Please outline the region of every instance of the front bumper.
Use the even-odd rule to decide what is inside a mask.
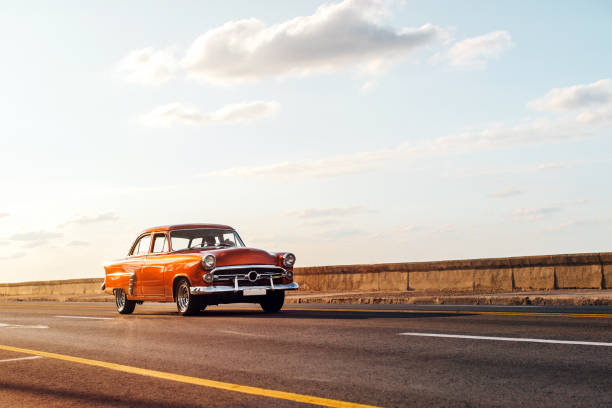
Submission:
[[[273,284],[272,281],[270,285],[246,286],[241,286],[237,285],[231,286],[195,286],[190,288],[190,293],[195,295],[199,294],[216,293],[225,293],[238,292],[242,291],[246,289],[255,289],[278,290],[297,290],[300,286],[295,282],[287,284]]]

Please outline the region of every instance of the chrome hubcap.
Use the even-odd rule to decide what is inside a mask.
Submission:
[[[188,285],[181,285],[179,288],[177,296],[177,301],[180,311],[182,312],[186,311],[189,305],[189,295],[190,297],[189,290],[187,286]]]
[[[121,310],[124,308],[125,304],[125,294],[123,290],[118,290],[116,293],[116,304],[118,309]]]

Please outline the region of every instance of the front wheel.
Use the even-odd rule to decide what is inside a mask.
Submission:
[[[136,301],[130,300],[127,299],[127,295],[123,289],[116,289],[115,292],[116,303],[117,309],[120,314],[131,314],[134,310],[136,305]]]
[[[201,310],[201,306],[199,300],[196,296],[191,295],[190,291],[190,287],[188,281],[183,278],[178,284],[176,292],[176,301],[177,307],[179,314],[185,316],[197,314]]]
[[[268,293],[260,304],[263,310],[267,313],[275,313],[280,311],[284,303],[285,296],[285,292],[281,290],[282,291],[273,291]]]

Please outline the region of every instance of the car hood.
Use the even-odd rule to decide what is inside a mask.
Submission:
[[[216,266],[249,265],[278,265],[278,254],[267,252],[268,251],[252,248],[218,248],[220,249],[202,250],[194,250],[193,253],[199,253],[203,257],[209,254],[216,256]]]

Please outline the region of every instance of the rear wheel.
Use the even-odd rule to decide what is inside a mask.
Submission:
[[[280,311],[284,303],[285,292],[281,290],[282,291],[273,291],[268,293],[260,304],[263,310],[267,313],[275,313]]]
[[[136,305],[136,301],[130,300],[127,299],[127,295],[123,289],[116,289],[115,292],[116,303],[117,309],[120,314],[131,314],[134,310]]]
[[[177,283],[176,296],[176,302],[178,311],[181,315],[185,316],[192,315],[198,313],[201,309],[200,301],[197,296],[193,296],[190,292],[190,286],[187,280],[182,279]]]

